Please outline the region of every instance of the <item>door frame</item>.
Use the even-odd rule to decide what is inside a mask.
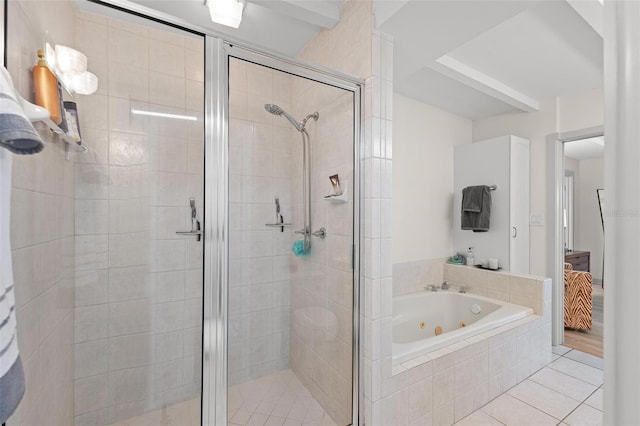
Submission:
[[[227,424],[227,389],[228,259],[229,242],[228,217],[229,198],[228,189],[228,155],[229,83],[228,66],[230,58],[237,58],[348,91],[354,95],[354,137],[353,141],[354,169],[352,273],[353,286],[352,343],[352,424],[359,424],[361,402],[359,389],[361,377],[360,370],[360,219],[361,165],[364,149],[363,119],[364,95],[364,83],[359,79],[350,78],[346,79],[332,72],[289,59],[284,59],[252,48],[242,47],[219,38],[206,36],[206,94],[205,117],[207,117],[205,175],[205,234],[211,238],[205,239],[205,288],[215,289],[205,299],[204,319],[205,331],[203,348],[214,348],[215,358],[203,352],[203,425],[214,425]],[[207,205],[216,207],[207,210]]]
[[[564,341],[564,280],[563,276],[564,262],[563,231],[562,209],[563,205],[563,185],[565,164],[564,163],[564,143],[604,135],[604,126],[598,126],[562,133],[554,133],[547,136],[547,184],[546,199],[548,224],[547,229],[547,276],[552,277],[552,345],[561,345]]]

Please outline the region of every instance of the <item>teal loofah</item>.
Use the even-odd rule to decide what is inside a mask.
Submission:
[[[302,240],[298,240],[293,243],[291,251],[295,254],[293,255],[300,256],[306,256],[311,253],[310,252],[310,248],[306,253],[304,250],[304,241]]]

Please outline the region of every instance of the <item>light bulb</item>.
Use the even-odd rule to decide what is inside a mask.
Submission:
[[[83,95],[90,95],[96,92],[98,87],[98,80],[97,76],[90,72],[84,71],[83,73],[74,74],[71,78],[71,88],[75,93]]]
[[[87,70],[87,57],[82,53],[66,46],[56,45],[55,49],[57,69],[64,73],[81,73]]]

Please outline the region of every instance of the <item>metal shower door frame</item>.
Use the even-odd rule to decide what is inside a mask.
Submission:
[[[205,235],[205,297],[203,335],[203,363],[202,424],[210,426],[227,424],[227,369],[228,281],[229,223],[228,162],[229,84],[228,65],[231,57],[240,59],[349,91],[354,96],[354,129],[353,152],[354,156],[353,233],[352,259],[353,287],[352,395],[353,399],[352,424],[358,425],[361,417],[362,395],[360,391],[362,377],[360,361],[360,206],[361,164],[364,143],[363,126],[364,82],[356,78],[338,75],[334,72],[226,42],[221,38],[207,36],[205,42],[205,85],[206,89],[205,106],[206,127],[205,134]]]

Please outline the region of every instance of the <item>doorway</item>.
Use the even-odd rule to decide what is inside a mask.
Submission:
[[[567,166],[575,168],[580,165],[573,160],[565,160],[565,147],[571,147],[570,143],[591,138],[603,138],[604,129],[600,126],[561,134],[552,134],[547,137],[547,168],[548,172],[547,185],[547,215],[549,219],[547,261],[549,273],[553,280],[552,299],[552,336],[554,345],[561,345],[565,343],[565,311],[571,311],[581,304],[566,307],[565,300],[565,262],[568,269],[572,269],[575,262],[578,271],[576,274],[586,273],[590,274],[589,285],[583,284],[583,294],[587,294],[590,288],[589,297],[595,292],[596,296],[600,288],[599,279],[593,287],[593,275],[591,271],[591,250],[578,250],[580,244],[585,244],[585,233],[579,236],[576,232],[581,223],[585,221],[585,216],[595,212],[596,224],[591,231],[596,230],[603,232],[596,189],[602,187],[596,181],[591,200],[588,189],[592,183],[587,179],[588,184],[577,183],[574,173],[574,251],[565,253],[564,235],[565,231],[564,211],[565,193],[563,189]],[[598,337],[600,342],[590,349],[585,347],[584,351],[601,358],[602,354],[602,338]],[[591,314],[590,319],[600,316],[591,307],[587,310],[585,304],[581,311]],[[585,163],[585,175],[592,176],[591,167]],[[605,249],[601,244],[593,250],[597,255]],[[604,141],[599,139],[594,143],[603,145]],[[576,200],[576,192],[580,194],[585,193]],[[570,298],[569,303],[576,300],[581,298]],[[589,329],[581,324],[579,329]],[[589,268],[589,272],[581,271]],[[579,208],[581,213],[575,213]]]
[[[604,235],[600,210],[599,190],[604,187],[604,135],[563,142],[565,171],[565,182],[563,186],[563,224],[565,228],[564,257],[565,270],[565,326],[564,345],[595,356],[603,358],[603,305],[604,293],[602,284],[604,260]],[[580,288],[586,282],[591,283],[589,294],[584,293]]]

